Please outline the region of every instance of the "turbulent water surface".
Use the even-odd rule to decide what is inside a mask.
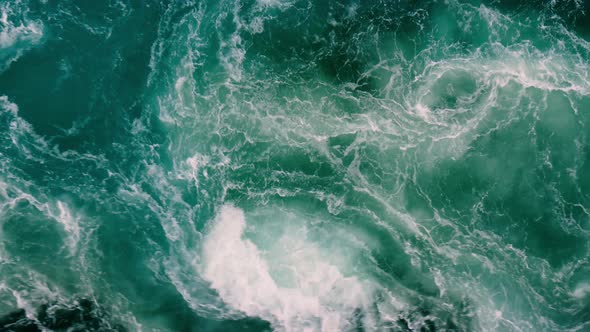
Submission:
[[[148,1],[0,0],[0,315],[0,331],[590,331],[590,0],[489,1],[467,0],[254,0]]]

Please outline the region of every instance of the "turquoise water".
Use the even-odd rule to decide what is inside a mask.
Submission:
[[[522,4],[507,1],[285,0],[138,1],[0,0],[0,316],[0,331],[590,331],[590,2],[582,0],[528,1]]]

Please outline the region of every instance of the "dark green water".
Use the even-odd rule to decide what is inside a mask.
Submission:
[[[528,1],[519,5],[511,1],[279,0],[130,1],[116,0],[0,0],[0,316],[0,331],[456,331],[590,331],[590,11],[590,2],[582,0]]]

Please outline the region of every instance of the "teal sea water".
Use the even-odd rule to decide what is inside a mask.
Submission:
[[[590,1],[581,0],[506,1],[502,0],[202,0],[196,1],[150,0],[0,0],[0,331],[511,331],[590,331]]]

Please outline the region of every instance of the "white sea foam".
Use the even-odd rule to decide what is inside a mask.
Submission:
[[[26,17],[26,5],[19,0],[12,2],[6,2],[0,5],[0,71],[6,69],[10,64],[18,59],[24,52],[40,42],[43,36],[44,27],[42,23],[38,21],[31,20]]]
[[[74,254],[77,249],[81,234],[79,217],[75,216],[65,202],[57,201],[57,206],[58,214],[53,217],[62,225],[64,230],[67,234],[67,245],[69,249],[71,254]]]
[[[287,232],[275,240],[277,245],[267,252],[262,251],[250,240],[243,236],[247,226],[244,211],[231,205],[224,205],[221,209],[205,239],[203,251],[204,264],[202,274],[225,302],[234,309],[242,312],[249,316],[256,316],[271,322],[276,330],[283,331],[345,331],[354,327],[355,311],[364,313],[363,324],[368,329],[375,324],[368,308],[374,303],[375,284],[352,275],[344,276],[340,267],[330,261],[329,256],[339,255],[337,253],[324,251],[317,245],[307,240],[304,232]]]
[[[295,1],[291,0],[257,0],[257,5],[263,9],[268,8],[277,8],[281,10],[284,10],[291,6],[292,6]]]
[[[80,219],[67,204],[61,201],[51,199],[41,194],[32,194],[28,187],[30,184],[17,177],[13,176],[6,182],[0,176],[0,214],[16,207],[19,202],[26,201],[45,215],[61,224],[66,235],[66,242],[69,252],[73,255],[77,249],[81,234],[81,230],[79,225]],[[5,96],[0,96],[0,115],[6,115],[9,122],[7,136],[19,153],[29,160],[40,160],[47,156],[62,158],[67,158],[67,154],[61,154],[52,149],[45,139],[36,134],[32,126],[19,116],[19,107]],[[10,175],[10,167],[2,170]],[[80,156],[74,153],[76,159]]]
[[[272,83],[256,80],[256,89],[234,89],[238,83],[246,85],[253,81],[246,76],[268,71],[266,67],[244,66],[248,48],[247,33],[255,34],[270,28],[264,15],[253,17],[244,11],[226,8],[229,27],[220,25],[218,57],[227,74],[230,94],[220,98],[215,80],[200,96],[193,87],[196,71],[189,63],[200,61],[196,35],[186,39],[187,50],[169,83],[169,93],[160,99],[162,121],[176,124],[170,148],[178,178],[188,180],[204,192],[210,181],[222,187],[235,186],[249,197],[267,202],[274,197],[296,197],[306,190],[301,172],[284,170],[268,173],[270,184],[263,189],[243,185],[212,166],[224,153],[233,160],[222,168],[236,168],[277,155],[276,151],[287,147],[302,150],[311,157],[326,156],[338,172],[346,172],[346,179],[357,192],[368,195],[385,207],[384,217],[375,215],[374,220],[392,233],[401,233],[398,223],[406,226],[413,239],[416,234],[426,249],[407,245],[415,253],[430,252],[443,264],[457,265],[463,258],[460,245],[472,246],[470,240],[440,245],[428,222],[399,207],[397,200],[405,183],[416,180],[416,167],[426,161],[459,158],[471,147],[474,140],[515,120],[539,106],[533,94],[563,93],[569,95],[587,95],[590,90],[586,62],[568,57],[567,51],[538,49],[531,41],[517,41],[508,46],[500,41],[509,38],[520,39],[510,27],[521,22],[490,7],[462,5],[470,18],[459,18],[464,33],[476,38],[479,30],[486,29],[487,40],[476,49],[465,51],[456,45],[434,45],[412,59],[392,57],[395,53],[382,44],[379,62],[363,75],[373,77],[373,72],[383,71],[383,93],[364,93],[351,81],[342,88],[308,80],[292,85],[287,95],[277,99],[275,87],[292,79],[288,74],[276,76]],[[345,262],[335,263],[332,258],[341,254],[323,249],[303,233],[289,232],[264,240],[275,244],[261,243],[256,235],[269,231],[258,220],[231,206],[224,206],[206,236],[202,256],[197,257],[185,246],[171,254],[178,264],[168,271],[170,278],[194,310],[226,319],[237,311],[269,320],[279,330],[347,329],[354,308],[366,309],[365,304],[374,300],[375,286],[343,268],[349,257],[339,258]],[[485,289],[488,281],[468,278],[450,269],[444,272],[431,271],[441,294],[450,296],[457,290],[474,298],[473,321],[485,330],[507,330],[532,327],[515,307],[503,306]],[[223,133],[243,133],[250,144],[267,143],[278,148],[270,148],[259,154],[236,154],[233,143],[218,143],[211,152],[205,147],[211,133]],[[497,261],[481,252],[473,259],[493,275],[503,273],[502,263],[533,269],[523,251],[512,256],[512,249],[498,248],[505,256]],[[321,188],[315,195],[325,200],[332,214],[352,209],[344,198]],[[394,188],[383,183],[388,179],[373,180],[362,166],[369,162],[377,164],[389,175],[401,178]],[[196,265],[231,310],[226,310],[203,289],[202,280],[186,271]],[[343,154],[354,161],[345,161],[330,145],[330,139],[347,134],[355,137]],[[357,299],[350,299],[328,287],[357,287]],[[258,1],[259,8],[273,12],[279,1]],[[585,286],[580,286],[570,294],[585,299],[588,293]],[[282,186],[281,179],[298,177],[295,187]],[[345,100],[355,112],[347,113],[337,100]],[[475,86],[457,95],[463,82]],[[417,267],[423,262],[412,254],[412,262]],[[389,157],[399,147],[405,155]],[[398,316],[380,312],[381,316],[395,320]],[[501,243],[500,238],[491,238],[483,243]],[[588,49],[583,40],[575,39],[576,43]],[[319,278],[327,280],[326,285],[315,283]],[[411,76],[404,70],[406,64],[411,66]],[[455,101],[443,100],[447,92]],[[458,235],[462,227],[451,226]],[[371,44],[384,33],[371,37]],[[446,54],[442,60],[439,53],[444,48]],[[377,158],[366,152],[376,150]],[[484,28],[474,24],[484,20]],[[263,125],[250,127],[251,122]],[[366,216],[375,212],[367,209]],[[438,86],[438,94],[431,91]]]
[[[575,289],[572,293],[572,296],[576,298],[584,298],[589,295],[590,295],[590,283],[585,283],[585,282],[577,285]]]
[[[5,112],[8,114],[9,130],[5,133],[16,148],[30,160],[40,160],[41,158],[34,152],[39,151],[51,154],[47,141],[36,133],[30,123],[29,123],[18,115],[19,110],[18,105],[10,101],[7,96],[0,96],[0,115]]]
[[[0,48],[6,48],[11,47],[21,41],[36,42],[40,40],[43,34],[43,28],[41,24],[37,22],[31,22],[21,23],[18,25],[11,24],[7,19],[7,15],[5,11],[2,11],[0,21],[4,26],[2,30],[0,30]]]

